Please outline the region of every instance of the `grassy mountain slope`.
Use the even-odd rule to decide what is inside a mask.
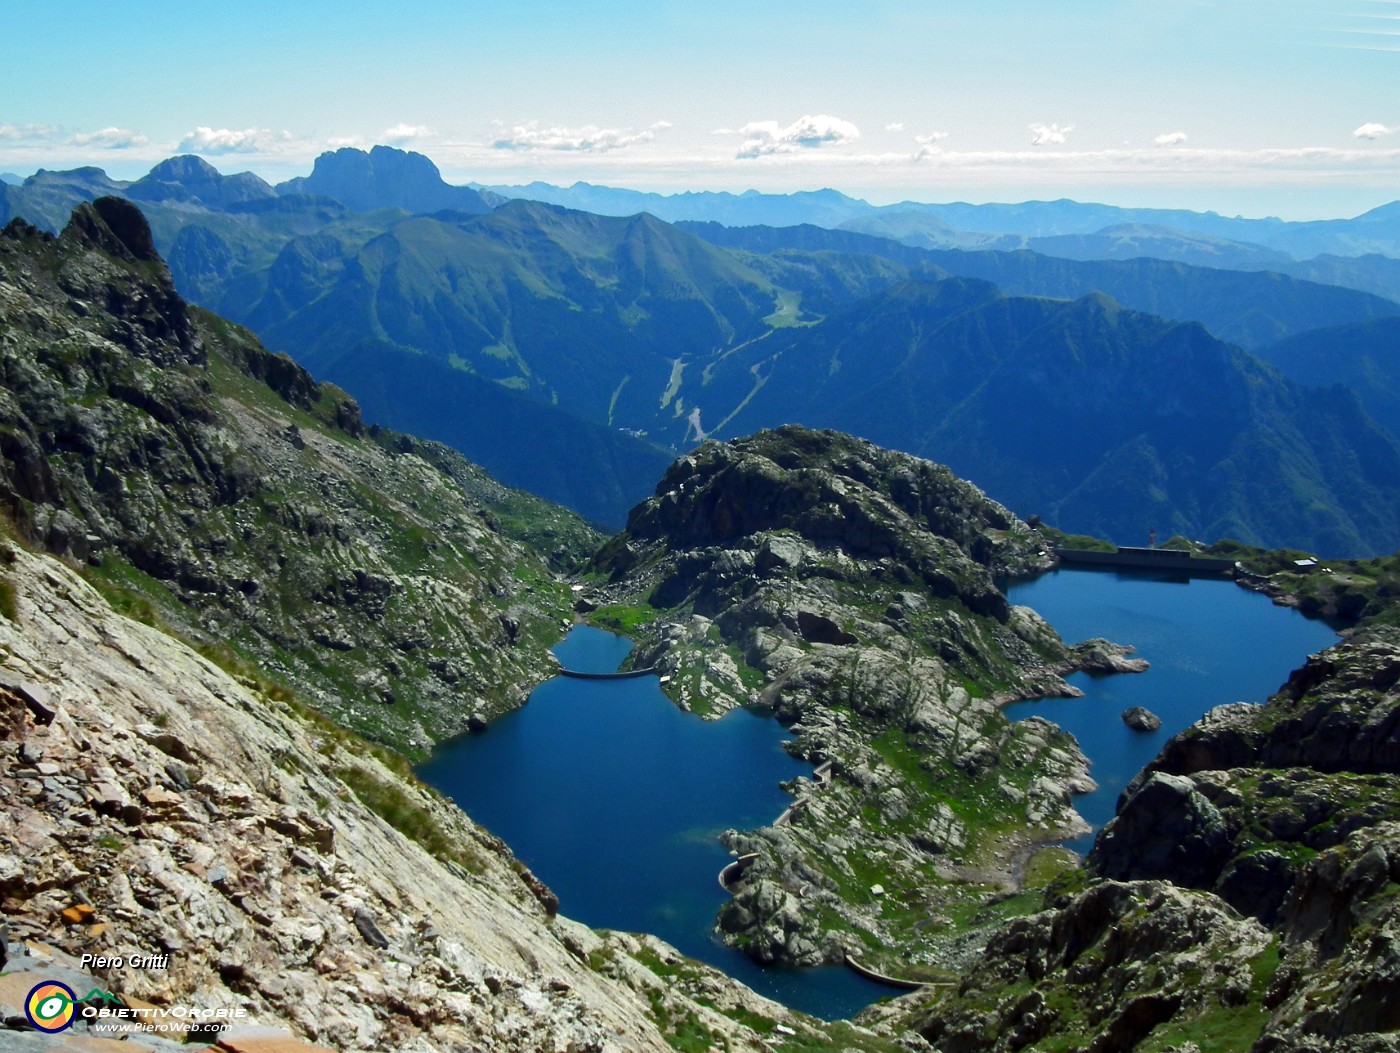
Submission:
[[[852,231],[827,231],[817,227],[733,229],[683,223],[682,227],[723,246],[768,253],[782,248],[872,253],[914,266],[937,267],[948,274],[991,281],[1009,294],[1073,299],[1102,291],[1127,307],[1179,321],[1199,321],[1221,339],[1255,348],[1312,328],[1400,314],[1400,304],[1368,293],[1322,285],[1276,273],[1223,270],[1152,259],[1106,260],[1061,259],[1029,251],[973,251],[923,249]]]
[[[567,590],[538,556],[502,535],[502,514],[478,503],[455,479],[474,472],[460,463],[451,475],[434,465],[461,459],[390,435],[365,436],[357,404],[225,321],[188,307],[175,292],[139,211],[117,198],[81,206],[59,239],[14,222],[0,240],[6,355],[0,401],[0,461],[6,506],[23,533],[89,566],[96,580],[129,609],[169,621],[196,640],[235,649],[353,726],[413,751],[519,702],[530,682],[549,668],[542,646],[554,637]],[[558,517],[550,510],[564,555],[584,545]]]
[[[312,366],[328,352],[369,338],[422,353],[478,375],[536,395],[595,420],[636,416],[631,407],[664,387],[675,357],[706,353],[756,329],[777,304],[774,287],[732,257],[647,216],[611,219],[526,202],[509,204],[488,216],[458,221],[408,219],[354,253],[320,298],[280,321],[254,307],[264,337],[275,347],[297,348],[298,357]]]
[[[1382,552],[1400,542],[1395,518],[1400,494],[1400,454],[1394,440],[1369,420],[1351,395],[1341,390],[1304,391],[1240,350],[1215,340],[1199,326],[1172,324],[1096,296],[1070,302],[1001,296],[990,284],[957,279],[938,283],[912,282],[863,301],[817,326],[776,333],[727,357],[709,375],[711,397],[735,399],[739,392],[755,392],[721,429],[719,438],[792,418],[846,430],[889,446],[940,459],[1022,510],[1077,531],[1134,539],[1151,527],[1192,536],[1232,536],[1342,553]]]
[[[1355,391],[1370,415],[1393,433],[1400,434],[1400,319],[1381,319],[1372,322],[1326,328],[1302,334],[1260,350],[1259,356],[1299,383],[1319,387],[1339,383]]]

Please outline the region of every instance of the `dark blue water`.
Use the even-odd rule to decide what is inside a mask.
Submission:
[[[502,838],[560,897],[562,912],[593,927],[654,933],[690,956],[714,965],[766,996],[828,1020],[851,1015],[893,990],[863,979],[844,967],[803,970],[764,969],[710,937],[714,916],[726,897],[716,875],[731,859],[716,837],[726,828],[755,828],[772,822],[791,801],[777,783],[813,771],[781,748],[787,733],[774,719],[741,709],[709,723],[679,710],[662,693],[655,677],[599,681],[556,678],[537,687],[524,707],[493,722],[486,732],[445,745],[418,772],[425,781],[452,797],[469,815]],[[579,625],[553,650],[566,668],[586,672],[613,672],[631,649],[628,639]]]
[[[1171,736],[1183,730],[1216,705],[1238,701],[1263,702],[1307,656],[1337,641],[1332,628],[1223,579],[1171,580],[1155,574],[1062,569],[1008,589],[1011,602],[1038,610],[1069,643],[1097,636],[1133,646],[1152,666],[1146,673],[1105,676],[1075,674],[1067,680],[1085,692],[1085,697],[1014,704],[1005,710],[1012,719],[1041,715],[1073,734],[1090,760],[1099,791],[1076,799],[1077,810],[1097,829],[1112,818],[1120,791],[1156,755]],[[1141,705],[1162,718],[1162,729],[1153,733],[1134,732],[1121,721],[1122,710]],[[1092,846],[1092,834],[1067,844],[1083,854]]]

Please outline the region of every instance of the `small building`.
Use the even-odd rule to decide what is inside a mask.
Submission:
[[[1318,568],[1319,564],[1317,560],[1312,558],[1306,558],[1293,561],[1293,565],[1297,573],[1310,573],[1314,571]]]

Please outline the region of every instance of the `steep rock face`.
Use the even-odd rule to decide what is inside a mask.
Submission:
[[[558,904],[500,842],[388,763],[387,755],[232,677],[160,632],[117,615],[70,568],[0,542],[0,571],[9,601],[0,623],[0,892],[10,970],[77,969],[68,956],[169,955],[162,968],[102,967],[73,981],[116,992],[126,1003],[247,1011],[246,1025],[279,1028],[337,1050],[519,1050],[664,1051],[677,1020],[719,1046],[741,1051],[767,1048],[732,1016],[792,1026],[812,1038],[812,1027],[720,975],[696,965],[684,991],[644,965],[680,961],[676,951],[650,938],[600,936],[553,913]]]
[[[356,403],[223,321],[188,307],[174,290],[139,210],[110,197],[81,207],[57,239],[14,221],[0,238],[0,381],[0,497],[22,531],[57,553],[88,562],[99,581],[139,596],[128,601],[157,611],[196,639],[231,644],[342,718],[415,751],[517,703],[547,665],[542,650],[566,593],[543,563],[499,534],[499,525],[452,477],[407,446],[366,437]]]
[[[1270,923],[1277,921],[1298,876],[1315,853],[1341,845],[1352,833],[1400,818],[1400,791],[1394,780],[1400,763],[1400,630],[1383,626],[1364,631],[1354,639],[1309,659],[1266,707],[1237,704],[1218,708],[1168,743],[1157,759],[1126,788],[1115,820],[1105,828],[1088,861],[1094,872],[1116,879],[1163,878],[1188,887],[1213,889],[1235,908]]]
[[[1091,787],[1085,760],[1071,739],[1043,720],[1009,723],[996,708],[1001,699],[1072,693],[1060,674],[1109,659],[1111,646],[1071,651],[1033,611],[1009,606],[991,575],[1047,566],[1050,559],[1035,532],[947,469],[839,434],[788,427],[731,443],[708,443],[672,466],[651,500],[633,509],[627,530],[599,553],[594,569],[608,581],[586,599],[600,625],[615,617],[641,635],[635,664],[658,667],[680,705],[711,716],[754,701],[770,708],[798,736],[792,751],[823,766],[823,775],[794,783],[795,805],[781,821],[758,831],[725,835],[732,850],[755,856],[718,920],[725,937],[761,961],[816,963],[854,954],[883,962],[891,971],[950,962],[938,920],[962,895],[988,896],[1017,886],[1016,865],[1034,843],[1081,827],[1069,795]]]
[[[321,154],[316,160],[310,176],[292,180],[277,187],[278,194],[317,194],[336,199],[358,212],[399,207],[414,214],[449,209],[470,214],[486,213],[491,209],[476,191],[466,187],[450,186],[443,181],[435,164],[424,155],[376,145],[369,151],[347,148]]]
[[[1400,825],[1392,823],[1356,833],[1342,845],[1323,854],[1304,870],[1288,903],[1280,926],[1289,957],[1269,993],[1274,1015],[1255,1049],[1260,1053],[1279,1050],[1384,1048],[1400,1030],[1400,855]]]

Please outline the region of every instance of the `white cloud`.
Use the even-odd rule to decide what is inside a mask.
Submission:
[[[58,135],[59,129],[53,126],[44,124],[32,124],[18,125],[11,123],[0,124],[0,142],[10,142],[41,141],[51,139]]]
[[[201,125],[193,131],[186,134],[177,146],[178,151],[213,155],[235,153],[261,153],[268,152],[294,139],[290,132],[275,133],[268,129],[249,128],[244,130],[216,129]]]
[[[1354,138],[1372,140],[1393,134],[1400,129],[1373,122],[1368,122],[1355,129],[1353,133]]]
[[[360,147],[363,143],[363,139],[359,136],[349,136],[347,137],[333,137],[326,140],[325,145],[328,149],[335,150],[350,147]]]
[[[382,131],[380,139],[384,144],[401,145],[432,137],[434,133],[432,129],[426,126],[410,125],[404,121]]]
[[[114,150],[130,149],[148,146],[151,141],[149,137],[141,133],[115,127],[107,127],[91,133],[77,133],[69,140],[72,145]]]
[[[1188,140],[1188,135],[1183,131],[1174,131],[1176,132],[1165,133],[1157,136],[1152,140],[1154,144],[1159,147],[1169,147],[1178,146],[1184,143]]]
[[[853,123],[828,115],[805,115],[784,128],[775,121],[750,122],[739,129],[738,134],[749,137],[741,143],[737,156],[739,158],[755,158],[766,155],[788,153],[835,144],[845,144],[860,138],[860,131]]]
[[[629,129],[606,129],[591,125],[576,128],[542,127],[535,120],[522,125],[514,126],[508,134],[502,132],[492,143],[493,148],[500,150],[521,151],[539,150],[573,152],[606,152],[653,141],[659,133],[673,127],[670,121],[659,121],[640,131]]]
[[[914,140],[918,147],[913,156],[914,161],[922,160],[938,152],[938,144],[950,135],[946,132],[934,132],[924,135],[914,135]]]
[[[1055,122],[1049,125],[1034,123],[1028,127],[1032,133],[1031,145],[1036,146],[1051,144],[1065,144],[1069,134],[1074,129],[1073,125],[1061,126]]]
[[[885,125],[885,131],[890,132],[901,132],[904,130],[905,126],[903,122],[895,122]]]

